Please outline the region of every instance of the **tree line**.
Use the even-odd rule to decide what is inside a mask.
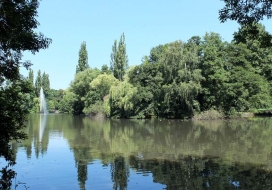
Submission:
[[[50,82],[49,75],[44,72],[42,74],[41,70],[38,70],[37,75],[34,83],[34,74],[32,68],[31,70],[30,68],[28,77],[25,80],[29,82],[30,86],[30,91],[26,93],[25,94],[25,100],[23,104],[24,107],[25,105],[25,109],[30,113],[39,113],[40,111],[40,99],[39,101],[40,93],[40,89],[43,88],[43,91],[46,98],[47,108],[49,112],[54,112],[59,109],[59,103],[62,98],[63,90],[61,89],[57,90],[53,89],[50,88]]]
[[[261,108],[272,108],[272,95],[271,82],[272,78],[271,47],[261,40],[270,35],[262,24],[255,24],[256,31],[254,39],[250,30],[247,26],[243,26],[235,33],[232,42],[225,42],[218,33],[206,33],[203,37],[193,36],[187,42],[177,41],[165,44],[152,48],[149,55],[143,57],[141,64],[134,66],[128,67],[128,57],[126,53],[125,34],[121,35],[119,43],[115,39],[112,49],[110,67],[103,65],[101,70],[88,66],[87,55],[87,51],[85,41],[81,46],[79,53],[79,62],[76,68],[85,68],[77,72],[69,88],[64,91],[62,99],[59,103],[59,111],[74,114],[85,114],[90,115],[103,114],[108,117],[119,118],[145,118],[153,116],[171,118],[191,118],[202,112],[210,110],[216,110],[224,116],[229,116],[241,112],[253,112]]]

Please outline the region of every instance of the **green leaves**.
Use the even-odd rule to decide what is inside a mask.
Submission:
[[[0,118],[0,144],[1,142],[0,151],[0,157],[4,156],[7,161],[14,161],[12,158],[12,151],[10,150],[10,146],[9,142],[13,140],[18,140],[27,138],[26,136],[21,130],[25,125],[26,118],[27,108],[22,106],[25,100],[25,96],[22,96],[22,92],[26,94],[30,90],[28,81],[20,80],[12,81],[11,85],[0,89],[0,100],[1,98],[0,105],[1,109]]]
[[[59,106],[59,110],[64,113],[67,113],[74,114],[78,112],[78,110],[76,110],[76,106],[75,104],[77,103],[78,99],[75,93],[71,92],[70,88],[69,90],[68,88],[65,92],[64,90],[64,95],[62,100],[60,102]]]
[[[257,22],[261,20],[265,17],[269,18],[270,19],[272,14],[271,5],[272,7],[272,2],[269,0],[264,1],[256,0],[224,0],[225,4],[225,7],[219,11],[219,19],[222,23],[223,22],[227,21],[228,19],[232,20],[236,20],[239,24],[244,24],[249,25],[255,22]]]
[[[204,89],[200,100],[202,103],[202,109],[207,110],[213,108],[222,109],[226,115],[236,111],[247,111],[261,107],[268,107],[271,103],[270,87],[268,82],[262,69],[263,65],[267,65],[265,59],[262,55],[262,50],[267,51],[267,48],[264,49],[260,48],[261,44],[256,41],[245,36],[244,35],[245,43],[236,41],[229,43],[220,42],[220,36],[213,34],[208,34],[204,37],[203,48],[204,55],[201,62],[202,73],[205,79],[202,84]]]
[[[84,41],[81,45],[79,52],[78,66],[77,64],[76,69],[76,74],[85,70],[89,68],[88,61],[88,54],[86,46],[86,42]]]
[[[71,99],[72,100],[74,101],[70,103],[73,105],[73,113],[76,114],[81,114],[84,108],[84,104],[87,95],[90,90],[90,84],[100,73],[101,72],[97,69],[92,69],[90,68],[76,74],[75,79],[71,82],[71,86],[70,91],[76,96]]]
[[[200,82],[203,78],[200,71],[197,67],[199,63],[197,47],[192,43],[188,45],[180,41],[175,41],[177,42],[170,43],[163,46],[162,45],[152,48],[148,63],[146,58],[142,64],[131,69],[128,74],[129,82],[138,88],[134,93],[133,97],[134,106],[133,104],[134,116],[132,117],[148,117],[153,114],[164,117],[173,117],[177,118],[186,117],[190,117],[193,113],[195,108],[199,109],[195,100],[201,88]]]
[[[270,47],[265,47],[261,39],[271,36],[262,26],[256,25],[257,33],[254,39],[251,32],[247,31],[253,28],[242,27],[238,32],[234,34],[234,40],[230,43],[224,42],[219,34],[211,32],[206,34],[201,38],[197,36],[193,36],[188,42],[177,41],[152,48],[149,56],[144,56],[141,64],[127,69],[127,60],[124,35],[123,33],[118,44],[116,39],[112,48],[111,61],[111,66],[112,76],[106,65],[103,65],[101,72],[97,69],[87,69],[77,74],[68,91],[69,96],[65,97],[73,109],[68,111],[77,114],[81,114],[82,110],[87,114],[93,114],[103,111],[107,116],[117,118],[145,118],[153,116],[171,118],[190,118],[200,112],[210,110],[215,110],[228,115],[238,112],[250,111],[259,108],[266,108],[272,106],[272,100],[271,96],[272,92],[271,84],[272,74],[272,68],[271,64],[272,56]]]
[[[42,87],[46,97],[50,96],[49,95],[50,88],[50,84],[49,75],[44,72],[42,76]]]
[[[126,52],[125,36],[124,33],[123,33],[120,38],[120,40],[117,47],[117,42],[115,39],[114,44],[112,47],[111,60],[110,64],[111,66],[111,70],[115,78],[121,81],[125,80],[124,79],[125,72],[128,68],[128,58]]]
[[[101,96],[101,101],[103,98],[103,97],[109,94],[111,86],[116,86],[119,82],[113,75],[109,75],[104,73],[99,75],[90,83],[90,87],[95,90],[98,91]]]
[[[40,90],[42,86],[42,81],[41,70],[38,70],[37,76],[35,82],[35,91],[36,97],[39,97]]]
[[[19,71],[20,65],[28,69],[31,64],[29,61],[23,62],[21,60],[23,51],[31,51],[33,54],[37,52],[41,49],[47,48],[51,42],[51,39],[47,38],[41,33],[34,32],[40,23],[36,20],[39,3],[37,0],[6,1],[1,1],[0,16],[0,65],[0,106],[1,110],[0,117],[0,157],[4,157],[8,161],[8,165],[10,166],[15,164],[13,153],[11,147],[11,141],[15,140],[18,141],[26,138],[26,134],[21,131],[25,126],[26,116],[28,109],[28,102],[31,96],[24,95],[30,93],[31,93],[31,83],[33,83],[33,78],[30,74],[29,80],[22,79]],[[2,171],[1,181],[3,181],[0,186],[7,190],[11,184],[11,179],[5,179],[5,177],[14,177],[15,173],[5,167]]]

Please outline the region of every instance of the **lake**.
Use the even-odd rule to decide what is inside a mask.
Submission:
[[[42,115],[34,114],[29,116],[29,122],[24,130],[28,135],[28,139],[18,144],[13,142],[13,148],[16,153],[16,164],[13,168],[17,173],[12,189],[18,184],[17,189],[37,189],[41,190],[70,189],[186,189],[190,190],[203,189],[272,189],[272,118],[253,118],[240,120],[218,121],[189,121],[156,119],[144,120],[97,120],[86,117],[74,116],[62,114],[54,114]],[[0,167],[5,163],[0,159]]]

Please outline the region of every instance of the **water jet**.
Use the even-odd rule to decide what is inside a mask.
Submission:
[[[42,142],[42,140],[44,129],[46,124],[47,114],[46,116],[47,112],[47,108],[44,92],[42,88],[40,90],[40,99],[39,97],[40,103],[40,113],[43,113],[40,116],[40,121],[39,136],[39,142]]]
[[[42,113],[46,114],[47,112],[47,107],[45,99],[45,97],[42,87],[40,90],[40,113]]]

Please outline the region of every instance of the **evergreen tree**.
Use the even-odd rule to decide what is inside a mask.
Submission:
[[[89,68],[88,61],[88,53],[86,47],[86,42],[84,41],[81,45],[79,52],[79,56],[78,65],[76,67],[76,73],[82,72],[83,71]]]
[[[111,59],[111,70],[113,74],[118,80],[123,81],[124,79],[125,72],[128,67],[128,58],[126,52],[125,36],[124,33],[123,33],[120,38],[120,40],[117,48],[117,41],[115,40],[112,48]]]
[[[37,97],[39,97],[41,86],[42,88],[42,81],[41,70],[38,70],[37,76],[35,82],[35,93]]]

